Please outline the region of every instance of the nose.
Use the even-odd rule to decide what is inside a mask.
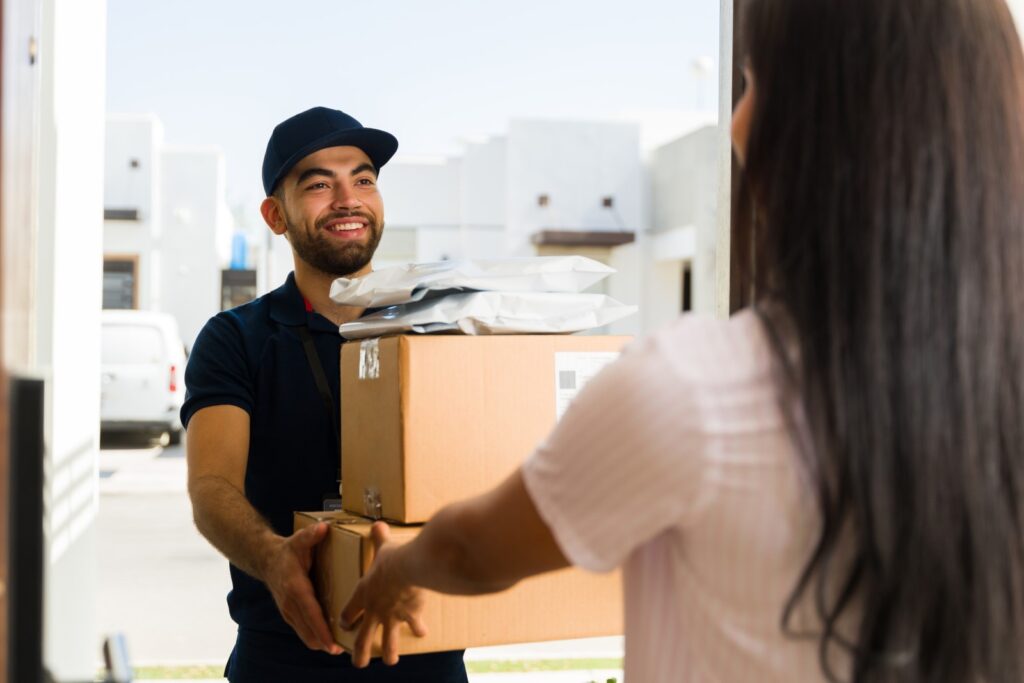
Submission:
[[[361,201],[352,187],[343,183],[338,183],[331,208],[353,210],[362,206]]]

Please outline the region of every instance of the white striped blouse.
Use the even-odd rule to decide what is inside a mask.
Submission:
[[[528,492],[569,561],[599,573],[623,565],[626,612],[625,674],[628,683],[671,681],[725,682],[822,681],[815,639],[794,639],[783,634],[780,624],[783,609],[819,531],[819,516],[782,411],[771,349],[759,317],[745,310],[727,321],[688,315],[651,337],[638,340],[582,390],[551,435],[522,466]],[[808,626],[806,609],[797,625]]]

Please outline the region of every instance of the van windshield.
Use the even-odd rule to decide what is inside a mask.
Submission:
[[[132,365],[158,363],[164,358],[164,350],[160,332],[156,327],[128,325],[104,325],[102,336],[102,363],[107,364],[128,364]]]

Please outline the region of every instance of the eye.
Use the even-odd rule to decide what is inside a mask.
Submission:
[[[359,179],[356,181],[358,185],[368,186],[372,186],[375,184],[374,179],[368,177],[364,177]]]
[[[328,187],[327,183],[321,181],[312,184],[307,187],[307,190],[314,190],[323,189]]]

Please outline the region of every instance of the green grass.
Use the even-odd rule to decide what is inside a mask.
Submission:
[[[223,678],[224,665],[179,665],[175,666],[155,666],[133,667],[135,680],[149,680],[158,679],[181,680],[212,679]]]
[[[495,673],[520,672],[594,670],[621,669],[623,660],[612,658],[605,659],[596,658],[592,659],[554,659],[532,660],[492,660],[466,661],[467,672],[474,673]]]
[[[593,658],[589,659],[498,660],[466,661],[467,672],[474,673],[498,673],[621,669],[623,660],[615,658]],[[134,667],[135,680],[181,680],[214,679],[222,677],[223,665],[193,665],[191,666],[156,666]]]

